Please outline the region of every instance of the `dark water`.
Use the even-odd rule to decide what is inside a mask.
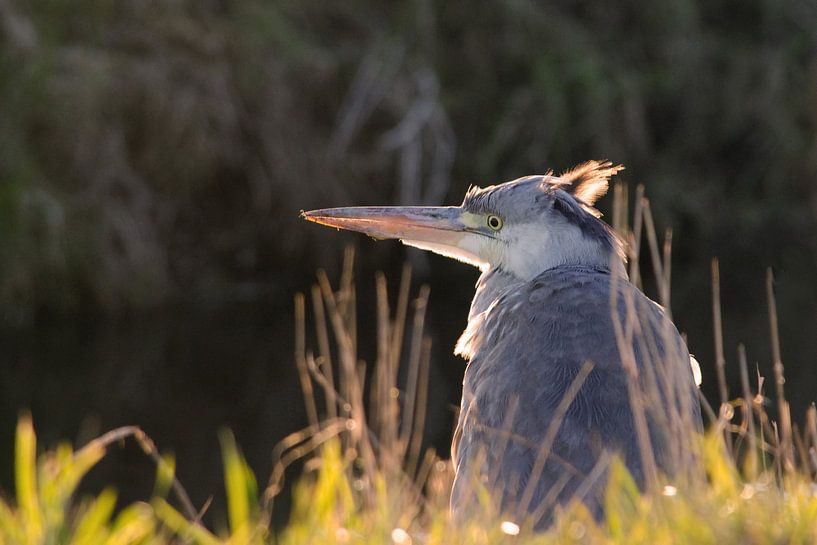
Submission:
[[[13,494],[13,437],[17,416],[24,410],[32,413],[41,449],[67,440],[77,446],[115,427],[133,424],[142,427],[162,451],[173,451],[177,460],[177,475],[198,507],[213,495],[216,499],[208,516],[217,524],[224,516],[222,470],[217,433],[223,426],[232,429],[262,488],[270,474],[272,449],[282,438],[307,424],[293,357],[292,306],[288,297],[270,304],[233,305],[215,310],[193,308],[114,321],[72,320],[39,324],[35,330],[2,333],[0,360],[0,488],[6,496]],[[426,444],[447,452],[464,363],[451,354],[451,347],[465,320],[468,290],[452,290],[444,277],[436,287],[450,295],[440,297],[429,313],[428,326],[434,337]],[[94,492],[111,485],[120,492],[120,503],[151,497],[156,467],[132,440],[114,448],[83,482],[82,491]],[[358,313],[362,320],[360,348],[363,358],[373,352],[364,317],[374,314],[370,290],[363,282]],[[286,497],[275,515],[279,524],[287,516]],[[464,293],[452,298],[451,291]]]
[[[190,311],[141,317],[117,322],[77,321],[45,324],[32,331],[4,335],[0,374],[2,405],[0,412],[0,483],[7,491],[11,482],[13,433],[18,411],[31,410],[41,445],[52,445],[64,439],[80,444],[114,427],[129,424],[140,425],[161,449],[176,453],[179,477],[197,504],[221,490],[221,474],[217,433],[222,426],[232,428],[261,481],[269,471],[269,454],[278,439],[304,425],[304,414],[292,362],[291,328],[288,309],[238,307],[216,312]],[[116,447],[84,483],[85,490],[95,490],[108,483],[120,490],[123,500],[149,497],[153,485],[154,467],[132,442],[122,447]]]

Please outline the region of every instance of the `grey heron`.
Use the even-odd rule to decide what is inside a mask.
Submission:
[[[598,517],[602,514],[605,479],[612,454],[619,456],[639,486],[647,487],[661,475],[682,480],[695,467],[694,436],[702,426],[696,380],[685,343],[663,309],[627,280],[623,243],[592,205],[607,192],[609,178],[624,167],[592,160],[565,173],[528,176],[486,188],[470,188],[460,206],[420,207],[351,207],[304,211],[303,218],[328,226],[362,232],[375,238],[395,239],[478,267],[481,271],[465,329],[454,351],[467,359],[460,413],[451,450],[456,474],[450,503],[455,516],[465,516],[477,509],[477,488],[487,489],[501,510],[522,517],[535,514],[540,526],[550,520],[553,508],[578,498]]]

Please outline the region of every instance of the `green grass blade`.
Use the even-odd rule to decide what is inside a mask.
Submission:
[[[24,415],[19,419],[17,427],[15,451],[15,481],[17,502],[24,520],[25,536],[30,544],[38,543],[41,539],[43,534],[43,519],[38,499],[36,477],[37,466],[36,459],[36,439],[32,421],[30,415]]]
[[[250,501],[256,502],[257,488],[255,478],[238,449],[231,431],[223,430],[220,434],[224,467],[224,478],[227,498],[230,529],[234,534],[248,531],[253,522],[251,512]]]
[[[73,537],[71,541],[71,545],[92,545],[104,542],[109,533],[108,525],[114,510],[116,503],[116,495],[111,489],[106,489],[94,500],[83,514],[79,517]]]
[[[131,505],[126,508],[118,515],[112,528],[110,537],[106,540],[105,545],[133,545],[143,543],[153,536],[155,525],[155,519],[152,508],[147,504],[139,502]]]
[[[11,507],[6,504],[1,498],[0,501],[0,545],[19,543],[25,543],[25,532],[21,522]]]
[[[163,499],[159,498],[153,500],[152,505],[157,518],[174,533],[183,539],[183,541],[192,541],[200,545],[221,545],[221,541],[206,529],[187,520],[175,509]]]
[[[161,456],[161,461],[157,466],[156,478],[153,495],[155,497],[166,497],[171,489],[176,469],[176,462],[175,457],[171,454],[165,454]]]

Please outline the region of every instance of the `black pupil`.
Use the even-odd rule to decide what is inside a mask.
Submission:
[[[495,217],[490,217],[489,220],[489,225],[493,228],[498,228],[499,226],[499,219]]]

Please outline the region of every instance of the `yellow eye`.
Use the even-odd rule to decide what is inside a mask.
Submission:
[[[495,231],[499,231],[503,225],[503,220],[499,216],[493,215],[487,215],[487,224],[489,228]]]

